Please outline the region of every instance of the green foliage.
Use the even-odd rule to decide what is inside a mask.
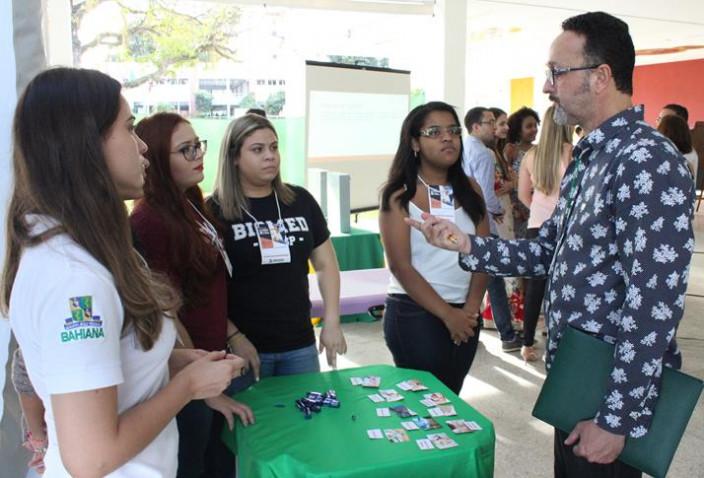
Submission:
[[[328,55],[329,60],[334,63],[348,64],[352,65],[378,67],[389,68],[389,62],[388,58],[365,57],[361,56]]]
[[[169,103],[158,103],[156,107],[156,112],[170,112],[175,111],[175,109],[173,105]]]
[[[127,4],[119,0],[72,0],[72,28],[75,65],[80,65],[80,58],[86,51],[96,46],[116,43],[111,54],[121,61],[142,63],[150,66],[147,74],[125,82],[124,86],[129,88],[173,74],[180,68],[215,61],[222,58],[235,60],[235,51],[230,47],[236,35],[240,14],[239,9],[231,5],[211,4],[203,2],[198,5],[185,5],[173,0],[144,0]],[[122,33],[98,33],[95,38],[86,43],[81,43],[78,34],[84,16],[98,6],[109,2],[117,3],[121,11],[121,17],[114,20],[122,22]],[[131,5],[144,6],[140,10]]]
[[[208,116],[211,114],[213,102],[213,98],[211,93],[207,91],[200,90],[195,93],[195,104],[196,110],[198,115],[203,116]]]
[[[247,109],[252,108],[259,108],[263,107],[256,101],[254,94],[254,93],[249,92],[247,96],[244,97],[238,106],[239,108],[243,108]]]
[[[285,104],[285,91],[279,91],[272,94],[267,98],[265,105],[265,110],[268,115],[272,115],[274,116],[279,115]]]

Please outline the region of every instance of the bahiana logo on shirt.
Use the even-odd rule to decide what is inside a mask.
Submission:
[[[103,323],[100,317],[92,314],[92,296],[80,296],[69,298],[69,305],[71,317],[66,318],[63,326],[64,330],[61,334],[61,341],[64,343],[83,340],[100,339],[104,339],[104,334]]]

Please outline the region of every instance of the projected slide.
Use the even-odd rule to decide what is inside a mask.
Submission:
[[[308,154],[309,164],[315,163],[317,167],[325,167],[320,164],[351,156],[366,156],[393,155],[397,146],[400,126],[408,111],[408,95],[399,95],[318,91],[312,91],[310,95],[309,112],[310,117]]]
[[[402,123],[409,110],[410,72],[406,71],[315,62],[306,62],[306,113],[307,121],[306,150],[307,166],[350,175],[350,206],[352,210],[378,207],[379,188],[387,178],[390,165],[397,146]]]

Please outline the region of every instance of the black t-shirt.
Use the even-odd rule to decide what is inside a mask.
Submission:
[[[315,336],[310,320],[310,305],[308,279],[308,261],[313,250],[327,240],[330,235],[324,216],[318,204],[308,191],[300,187],[289,185],[295,193],[295,199],[289,206],[279,199],[281,214],[291,254],[291,263],[263,265],[253,219],[243,212],[243,220],[234,222],[224,221],[218,204],[211,197],[207,202],[225,227],[225,247],[233,266],[233,276],[228,281],[228,316],[250,340],[260,352],[275,353],[288,351],[308,346],[315,343]],[[264,198],[249,198],[249,212],[260,222],[269,221],[276,224],[279,218],[274,193]]]

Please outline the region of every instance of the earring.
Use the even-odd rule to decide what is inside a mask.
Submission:
[[[418,159],[418,151],[416,150],[414,150],[414,158],[417,159]]]

